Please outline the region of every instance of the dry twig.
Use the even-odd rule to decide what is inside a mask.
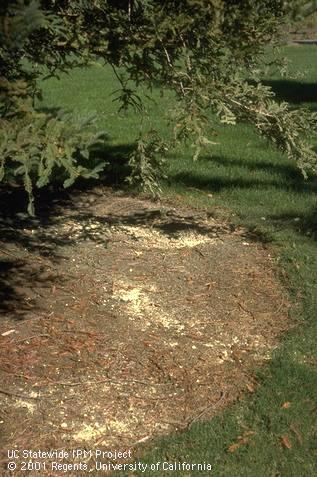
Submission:
[[[15,397],[23,399],[34,400],[38,400],[39,398],[40,397],[35,397],[23,395],[18,393],[13,393],[15,392],[8,391],[1,389],[0,388],[0,393],[11,397]]]

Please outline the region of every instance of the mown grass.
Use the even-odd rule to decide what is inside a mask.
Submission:
[[[172,475],[257,476],[317,476],[317,359],[316,355],[317,323],[317,178],[304,180],[294,164],[256,135],[250,126],[240,125],[235,127],[219,127],[219,145],[196,162],[192,162],[190,147],[184,147],[170,154],[166,167],[168,179],[163,186],[165,196],[177,197],[197,207],[210,209],[232,221],[246,226],[273,249],[280,265],[281,275],[294,302],[292,316],[300,325],[288,332],[266,368],[258,372],[259,389],[207,422],[195,424],[189,431],[169,436],[154,443],[143,452],[142,461],[149,463],[164,461],[209,462],[213,467],[213,472],[175,471]],[[124,151],[133,141],[138,131],[139,117],[133,113],[118,116],[116,107],[108,93],[117,87],[110,71],[97,66],[87,70],[77,70],[60,82],[51,80],[43,84],[46,107],[62,107],[72,109],[80,115],[96,111],[98,115],[98,125],[108,131],[111,137],[108,153]],[[315,46],[299,47],[285,47],[284,52],[294,63],[293,68],[305,73],[303,80],[267,78],[281,99],[286,99],[295,105],[303,104],[317,111],[317,50]],[[159,100],[158,92],[153,92],[158,100],[157,104],[148,103],[154,125],[167,134],[164,116],[172,97],[168,95]],[[232,453],[228,452],[228,447],[247,431],[252,431],[248,443],[240,446]],[[153,471],[147,471],[136,475],[153,475]],[[287,402],[289,407],[282,407]]]

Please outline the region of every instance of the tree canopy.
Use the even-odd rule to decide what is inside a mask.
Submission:
[[[195,146],[194,159],[198,159],[201,148],[212,146],[216,123],[234,124],[238,121],[247,121],[298,164],[304,175],[309,171],[317,172],[317,157],[309,141],[316,128],[316,115],[305,109],[295,110],[286,103],[277,101],[271,88],[261,83],[261,65],[266,45],[278,43],[282,26],[295,6],[282,0],[106,0],[14,0],[5,0],[0,8],[0,122],[0,179],[8,178],[13,167],[16,176],[22,178],[31,199],[29,211],[33,213],[32,202],[32,188],[34,183],[39,187],[47,184],[56,168],[67,172],[64,185],[68,187],[78,176],[97,177],[103,165],[89,162],[90,152],[105,136],[85,132],[85,125],[35,111],[32,98],[40,94],[37,80],[45,74],[54,75],[97,59],[111,65],[120,83],[118,99],[122,108],[132,106],[144,115],[142,101],[132,84],[145,84],[150,88],[159,86],[174,91],[178,106],[173,113],[174,141],[191,140]],[[156,132],[149,131],[139,137],[130,158],[131,177],[154,191],[160,154],[163,148],[164,138],[158,138]]]
[[[309,1],[305,0],[299,0],[295,1],[285,2],[286,4],[286,8],[288,8],[290,12],[293,19],[297,19],[299,18],[306,17],[317,11],[317,0],[313,0]]]

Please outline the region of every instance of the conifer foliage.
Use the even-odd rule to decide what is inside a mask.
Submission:
[[[249,121],[261,134],[271,140],[295,162],[305,175],[309,171],[317,172],[317,157],[309,141],[316,130],[317,116],[305,109],[295,110],[284,102],[277,102],[271,89],[261,83],[259,65],[266,45],[278,41],[281,26],[290,12],[290,3],[282,0],[95,0],[5,0],[0,8],[0,112],[1,116],[0,149],[1,179],[7,178],[12,172],[23,180],[31,199],[33,185],[40,187],[47,184],[56,168],[64,170],[67,176],[63,185],[68,186],[79,176],[97,176],[102,167],[101,163],[92,169],[86,168],[78,158],[89,160],[89,149],[97,142],[105,138],[89,134],[82,124],[78,124],[62,117],[55,117],[33,110],[33,98],[39,94],[37,80],[45,68],[51,75],[97,58],[112,66],[120,83],[118,98],[121,108],[132,106],[139,111],[140,116],[145,114],[141,99],[131,84],[145,84],[150,88],[159,85],[174,91],[178,104],[171,114],[173,120],[174,142],[189,140],[194,144],[194,159],[198,158],[202,147],[212,147],[217,123],[234,124],[238,121]],[[162,153],[168,146],[156,131],[145,131],[136,142],[136,146],[130,157],[131,181],[135,180],[154,191]]]
[[[42,8],[38,0],[12,2],[9,0],[0,7],[0,124],[0,181],[23,183],[29,198],[28,211],[30,215],[34,215],[34,187],[43,187],[56,177],[63,181],[64,187],[70,186],[79,177],[96,178],[105,165],[101,163],[93,165],[89,159],[90,151],[105,140],[105,134],[93,134],[91,126],[94,118],[85,118],[80,121],[73,119],[70,114],[50,114],[36,111],[34,107],[34,98],[41,95],[37,85],[37,80],[44,70],[53,74],[57,71],[71,68],[75,62],[68,59],[69,51],[58,51],[57,43],[67,38],[64,21],[53,13]],[[41,44],[41,38],[46,40]]]

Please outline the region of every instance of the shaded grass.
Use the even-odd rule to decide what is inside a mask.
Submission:
[[[192,150],[188,146],[172,152],[166,165],[168,180],[163,184],[164,194],[170,197],[180,197],[189,204],[212,211],[216,215],[250,228],[259,240],[270,244],[280,265],[281,278],[288,288],[294,303],[292,317],[301,325],[287,333],[280,347],[276,349],[268,366],[257,372],[257,379],[261,385],[252,395],[246,396],[229,409],[216,416],[209,422],[197,423],[188,431],[170,436],[155,442],[143,453],[142,461],[149,463],[163,461],[210,462],[214,472],[176,471],[172,475],[257,476],[317,476],[317,423],[316,419],[317,373],[316,343],[317,333],[317,178],[304,180],[294,164],[256,135],[248,125],[240,125],[235,127],[219,128],[219,145],[195,163],[191,159]],[[111,136],[110,146],[123,147],[133,142],[138,130],[139,117],[133,113],[117,115],[116,106],[109,97],[109,91],[116,89],[115,81],[110,71],[100,67],[75,71],[59,83],[55,80],[44,83],[46,105],[74,109],[79,115],[97,111],[99,126],[105,128]],[[286,99],[295,105],[301,104],[316,110],[317,106],[316,84],[317,72],[314,68],[317,58],[317,50],[314,46],[286,47],[284,51],[294,63],[292,69],[306,73],[302,80],[266,78],[280,99]],[[156,91],[154,95],[158,102],[149,106],[153,124],[164,134],[167,130],[163,117],[172,98],[168,95],[161,99]],[[252,431],[246,444],[237,447],[232,454],[227,449],[248,431]],[[135,475],[153,475],[149,471]],[[289,407],[282,407],[284,402],[290,402]]]
[[[317,83],[307,83],[299,81],[282,79],[282,80],[274,79],[276,80],[268,80],[263,82],[272,88],[276,94],[277,98],[281,101],[293,102],[296,101],[296,104],[309,103],[317,103]],[[310,108],[314,110],[316,109],[316,105],[309,104]]]

